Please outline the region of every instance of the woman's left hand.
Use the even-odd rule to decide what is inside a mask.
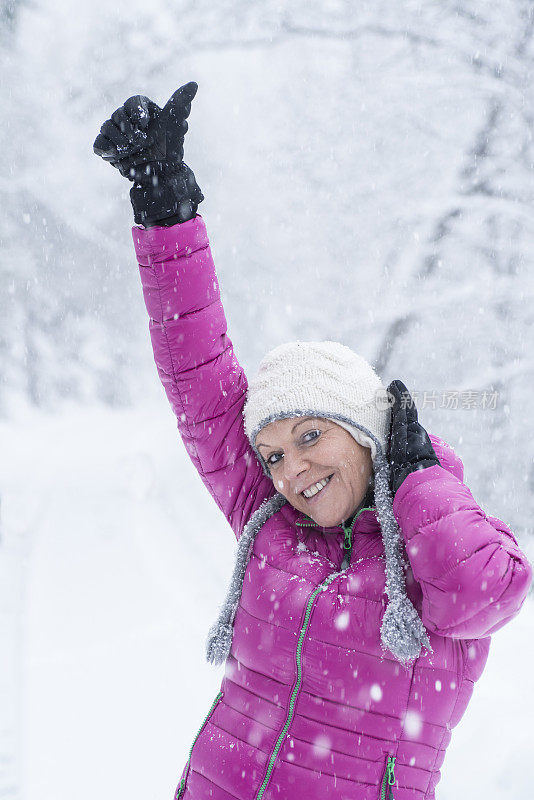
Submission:
[[[428,434],[418,421],[418,416],[414,401],[406,387],[400,380],[393,380],[387,389],[391,402],[391,422],[388,452],[388,458],[390,465],[390,483],[392,494],[395,494],[406,477],[412,472],[439,464]]]

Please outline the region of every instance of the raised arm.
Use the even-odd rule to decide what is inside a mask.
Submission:
[[[162,109],[143,95],[132,97],[104,123],[93,149],[134,183],[130,193],[136,223],[143,225],[133,229],[134,244],[139,264],[155,359],[159,375],[177,419],[179,429],[188,452],[201,477],[238,536],[251,515],[265,498],[275,493],[272,483],[264,474],[246,438],[242,416],[247,386],[246,378],[235,357],[231,342],[226,333],[226,323],[205,226],[196,209],[203,196],[189,167],[183,163],[183,143],[191,102],[197,90],[196,84],[190,83],[180,88]]]
[[[268,495],[274,493],[272,482],[264,475],[244,433],[242,413],[247,387],[245,375],[236,358],[230,341],[204,221],[198,216],[187,222],[169,227],[155,227],[148,230],[133,228],[134,242],[140,269],[145,301],[150,320],[150,332],[158,373],[177,419],[180,432],[187,450],[202,479],[238,535],[252,513]]]

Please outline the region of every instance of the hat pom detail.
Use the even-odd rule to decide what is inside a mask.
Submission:
[[[209,663],[216,665],[222,664],[226,659],[230,653],[233,635],[233,625],[229,623],[219,625],[216,623],[211,628],[208,635],[206,645],[206,658]]]
[[[427,632],[416,610],[406,595],[389,602],[383,617],[381,628],[381,642],[400,662],[407,664],[419,657],[422,645],[430,652],[432,652]]]

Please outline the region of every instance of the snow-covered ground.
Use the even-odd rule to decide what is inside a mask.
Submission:
[[[218,687],[223,669],[208,668],[203,653],[204,637],[221,601],[232,562],[235,539],[195,473],[176,434],[173,418],[154,376],[145,402],[130,410],[66,407],[56,416],[25,410],[0,427],[1,452],[2,546],[0,550],[0,619],[4,658],[0,687],[0,708],[9,710],[0,730],[5,742],[0,797],[6,800],[85,800],[126,797],[130,800],[159,800],[172,797],[192,739]],[[530,598],[519,617],[495,636],[488,664],[466,714],[453,735],[438,796],[442,800],[530,800],[534,701],[530,677],[534,660],[534,604]]]

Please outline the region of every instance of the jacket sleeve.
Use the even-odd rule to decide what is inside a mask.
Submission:
[[[245,435],[242,414],[247,388],[245,375],[235,357],[230,340],[204,221],[197,215],[194,219],[171,227],[133,228],[133,239],[140,270],[145,303],[149,316],[149,327],[157,370],[176,418],[187,452],[205,484],[238,536],[251,515],[266,497],[275,493],[272,483],[265,475]]]
[[[502,521],[484,514],[461,479],[461,463],[449,447],[447,451],[435,448],[442,466],[436,466],[412,473],[405,479],[395,496],[393,509],[406,545],[406,550],[414,576],[422,591],[422,620],[427,629],[446,637],[468,639],[484,638],[492,634],[518,613],[527,594],[532,578],[531,567],[508,527]]]

